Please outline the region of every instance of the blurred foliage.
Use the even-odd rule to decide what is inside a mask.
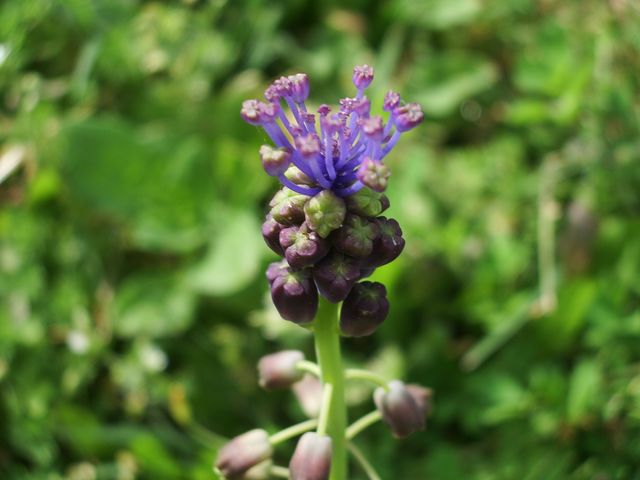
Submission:
[[[374,104],[390,86],[424,105],[428,120],[392,154],[391,211],[406,231],[407,249],[399,261],[375,273],[390,288],[392,316],[373,338],[346,342],[347,358],[434,388],[437,408],[427,431],[399,444],[379,425],[358,440],[385,479],[574,480],[640,479],[640,5],[634,0],[528,0],[266,1],[4,0],[0,5],[0,473],[2,479],[208,479],[214,453],[226,437],[259,425],[274,431],[304,417],[289,393],[266,394],[257,388],[254,367],[259,356],[283,346],[311,349],[309,336],[277,319],[266,301],[262,270],[272,258],[257,229],[274,184],[260,169],[256,150],[264,138],[238,118],[240,100],[258,96],[269,80],[282,73],[308,71],[315,103],[330,102],[350,93],[351,67],[366,62],[375,65]],[[370,409],[369,392],[354,386],[354,416]]]

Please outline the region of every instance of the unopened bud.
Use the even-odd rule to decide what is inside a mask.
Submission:
[[[373,246],[373,241],[378,233],[378,226],[377,224],[357,215],[350,214],[346,216],[344,224],[340,229],[336,230],[332,236],[333,244],[337,250],[348,255],[356,257],[366,257],[371,253]]]
[[[377,192],[369,188],[363,188],[357,192],[357,193],[346,198],[346,203],[348,211],[351,213],[367,217],[376,217],[389,207],[389,200],[383,193]]]
[[[425,414],[424,407],[421,407],[405,384],[398,379],[389,383],[387,391],[380,387],[374,393],[374,400],[376,405],[382,416],[384,421],[389,427],[396,438],[404,438],[417,431],[423,430],[425,426]]]
[[[280,244],[284,252],[286,260],[292,268],[297,269],[312,265],[320,260],[327,254],[328,250],[327,241],[321,237],[314,231],[309,229],[304,222],[300,227],[295,226],[286,228],[281,231],[279,237]]]
[[[262,235],[265,242],[270,249],[280,256],[284,256],[284,251],[280,245],[279,238],[280,233],[286,226],[278,222],[269,214],[268,214],[261,228]]]
[[[271,458],[273,450],[269,440],[269,435],[265,430],[259,429],[255,429],[234,438],[220,449],[215,467],[225,479],[234,480],[244,479],[247,472],[254,467],[266,460]]]
[[[354,285],[349,294],[344,301],[341,309],[340,318],[340,329],[344,336],[360,337],[372,334],[387,317],[389,309],[389,304],[386,294],[386,289],[382,283],[366,281]]]
[[[270,213],[275,220],[280,223],[287,226],[294,225],[298,225],[304,221],[304,206],[309,197],[297,193],[285,187],[278,191],[271,200],[269,204],[271,208]]]
[[[330,437],[318,434],[314,432],[307,432],[299,440],[289,466],[290,476],[290,480],[328,480],[331,468],[332,442]]]
[[[366,64],[364,65],[354,67],[353,75],[352,80],[355,86],[359,89],[363,89],[369,86],[373,79],[374,75],[374,71],[372,67]]]
[[[411,103],[396,107],[393,111],[394,119],[396,127],[399,132],[404,132],[412,129],[422,122],[424,114],[420,105],[416,103]]]
[[[259,151],[263,167],[267,174],[271,176],[278,176],[284,173],[289,166],[291,155],[290,151],[284,148],[273,149],[273,147],[266,145],[262,145]]]
[[[291,164],[284,174],[287,179],[298,185],[306,186],[315,187],[317,186],[316,182],[310,177],[297,167]]]
[[[271,283],[271,294],[272,300],[281,317],[297,324],[304,324],[312,322],[318,309],[318,294],[317,289],[311,278],[309,270],[302,270],[295,272],[289,268],[284,269],[286,270],[280,272]]]
[[[356,173],[357,178],[365,185],[375,191],[382,192],[387,188],[388,180],[391,174],[389,167],[380,161],[366,156]]]
[[[334,230],[340,227],[344,220],[346,212],[345,201],[329,190],[323,190],[312,198],[306,203],[304,208],[306,223],[322,237],[325,238]]]
[[[322,405],[322,399],[323,387],[322,382],[312,375],[308,374],[293,385],[293,391],[303,412],[310,418],[318,418]]]
[[[281,276],[287,275],[289,271],[289,266],[285,260],[280,261],[271,263],[268,267],[266,271],[266,276],[270,287],[276,279]]]
[[[304,373],[295,366],[304,359],[304,355],[301,351],[293,350],[286,350],[264,356],[259,361],[258,366],[260,386],[268,390],[283,388],[287,388],[303,378]]]
[[[398,223],[395,219],[388,219],[385,217],[379,217],[375,220],[379,228],[378,234],[373,242],[373,247],[370,255],[365,258],[362,263],[362,267],[378,267],[389,263],[397,258],[403,250],[406,242],[402,236],[402,231]]]
[[[313,268],[313,277],[320,294],[330,301],[336,303],[344,300],[347,296],[361,275],[359,261],[353,258],[335,251],[326,257]]]

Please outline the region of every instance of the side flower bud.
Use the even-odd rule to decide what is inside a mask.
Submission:
[[[357,215],[347,215],[344,224],[340,229],[336,230],[332,236],[333,244],[337,250],[348,255],[356,257],[366,257],[371,253],[373,246],[373,241],[377,235],[379,228],[377,224]]]
[[[275,194],[269,204],[271,208],[270,213],[273,218],[278,222],[284,225],[298,225],[304,221],[304,206],[309,197],[297,193],[285,187]]]
[[[279,238],[280,233],[286,226],[279,223],[269,213],[261,227],[261,232],[264,240],[268,247],[277,254],[284,257],[284,251],[280,245]]]
[[[272,447],[269,441],[269,435],[265,430],[259,429],[255,429],[234,438],[220,449],[215,467],[225,478],[231,480],[244,479],[246,473],[254,467],[271,458],[273,451]]]
[[[286,350],[264,356],[258,361],[259,382],[260,386],[268,390],[283,388],[287,388],[303,378],[304,373],[295,366],[304,359],[304,355],[301,351],[293,350]]]
[[[373,247],[371,253],[362,263],[363,266],[375,268],[389,263],[397,258],[404,249],[405,243],[400,226],[395,219],[388,219],[384,217],[379,217],[375,220],[379,228],[379,232],[373,243]]]
[[[417,431],[423,430],[425,426],[425,412],[424,407],[421,407],[405,384],[398,380],[388,383],[389,390],[387,391],[380,387],[374,393],[374,401],[378,409],[382,415],[384,421],[389,427],[396,438],[404,438]]]
[[[291,152],[283,148],[276,149],[266,145],[261,146],[259,151],[263,167],[267,174],[271,176],[278,176],[286,172],[289,165],[291,156]]]
[[[312,198],[305,204],[304,208],[306,223],[324,239],[334,230],[340,227],[344,220],[346,212],[345,201],[329,190],[323,190]]]
[[[366,156],[356,173],[357,178],[365,185],[378,192],[382,192],[387,188],[388,180],[391,174],[389,167],[380,161]]]
[[[284,174],[287,179],[298,185],[308,186],[313,187],[317,186],[316,182],[297,167],[291,164]]]
[[[307,432],[299,440],[292,458],[289,465],[290,477],[291,480],[327,480],[330,474],[331,466],[332,442],[330,437],[321,435],[314,432]]]
[[[271,283],[271,297],[274,304],[280,315],[283,319],[291,321],[297,324],[304,324],[312,322],[318,309],[318,294],[317,289],[312,280],[309,272],[305,270],[294,272],[289,268],[280,271]]]
[[[412,129],[422,122],[424,114],[420,105],[416,103],[411,103],[396,107],[393,111],[394,118],[396,127],[399,132],[404,132]]]
[[[336,303],[344,300],[360,277],[361,273],[359,261],[355,259],[334,251],[313,268],[313,277],[316,284],[321,295],[330,301]]]
[[[344,301],[341,309],[340,318],[340,328],[342,333],[347,336],[358,337],[366,336],[372,334],[387,317],[389,309],[389,304],[386,294],[386,288],[381,283],[365,281],[355,285]]]
[[[284,251],[285,257],[290,266],[295,269],[299,269],[313,264],[320,260],[327,254],[328,250],[327,242],[314,231],[309,229],[304,222],[299,228],[295,226],[283,229],[280,233],[279,237],[280,245]]]
[[[363,89],[369,86],[373,79],[374,75],[374,71],[372,67],[366,64],[365,65],[359,66],[354,67],[353,75],[352,80],[357,89]]]
[[[369,188],[363,188],[355,194],[348,197],[346,199],[347,210],[351,213],[367,217],[376,217],[389,207],[389,200],[383,193],[377,192]]]

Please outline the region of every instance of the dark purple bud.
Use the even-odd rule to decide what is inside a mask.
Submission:
[[[386,189],[389,178],[391,174],[389,167],[380,161],[372,159],[371,157],[365,157],[358,169],[356,173],[357,178],[365,185],[375,191],[382,192]]]
[[[356,215],[350,214],[345,217],[344,225],[332,234],[332,242],[336,249],[341,252],[354,257],[366,257],[371,253],[373,246],[373,241],[378,234],[378,227],[377,223],[370,221],[366,218]]]
[[[286,260],[293,269],[300,269],[312,265],[322,259],[328,253],[328,245],[326,240],[319,236],[317,232],[309,229],[307,224],[303,223],[300,227],[294,226],[283,229],[280,233],[280,244],[284,251]]]
[[[396,127],[399,132],[407,131],[415,127],[422,122],[424,115],[421,106],[416,103],[411,103],[395,108],[393,111],[394,119]]]
[[[342,305],[340,316],[340,327],[341,331],[345,336],[360,337],[372,334],[387,317],[389,309],[389,303],[386,296],[386,288],[381,283],[365,281],[354,285],[352,289],[344,301]]]
[[[287,77],[290,83],[290,89],[292,98],[295,102],[299,103],[304,102],[308,98],[309,92],[309,83],[308,76],[303,73],[299,73],[294,75]]]
[[[382,140],[383,130],[384,132],[384,126],[382,117],[378,116],[374,116],[362,119],[361,118],[360,125],[362,130],[366,136],[370,138],[378,141]]]
[[[268,214],[261,228],[262,235],[265,242],[270,249],[280,256],[284,256],[284,251],[281,246],[279,240],[279,236],[282,229],[286,228],[286,226],[278,222],[269,214]]]
[[[322,382],[312,375],[306,374],[303,379],[293,385],[293,391],[304,413],[310,418],[318,418],[322,405],[322,395],[323,389]]]
[[[387,392],[380,386],[374,393],[374,401],[385,422],[389,427],[396,438],[404,438],[417,431],[425,429],[425,414],[421,407],[403,382],[396,380],[389,383]]]
[[[270,287],[278,277],[287,275],[289,270],[289,266],[285,260],[280,260],[282,261],[271,263],[266,270],[266,276]]]
[[[372,67],[366,64],[365,65],[359,66],[354,67],[354,70],[352,79],[355,86],[359,89],[363,89],[368,87],[371,83],[373,79],[374,75],[374,71]]]
[[[320,143],[318,137],[312,133],[307,135],[297,136],[295,139],[295,143],[296,147],[300,153],[304,157],[308,157],[316,155],[320,152]]]
[[[292,164],[284,173],[285,177],[294,183],[298,185],[308,186],[312,187],[316,187],[317,185],[315,181],[301,170]]]
[[[305,359],[304,355],[301,351],[293,350],[286,350],[264,356],[260,359],[258,364],[259,380],[260,386],[268,390],[283,388],[288,388],[303,378],[304,372],[297,368],[297,364]]]
[[[385,95],[384,100],[383,109],[386,111],[393,111],[399,104],[401,99],[399,94],[391,90]]]
[[[271,208],[270,213],[273,218],[278,222],[284,225],[298,225],[304,221],[304,206],[310,197],[299,194],[285,187],[275,194],[269,204]]]
[[[386,195],[364,187],[355,194],[345,198],[347,210],[351,213],[367,217],[375,217],[381,214],[385,209],[389,207],[389,201]]]
[[[431,414],[432,410],[432,405],[433,391],[429,388],[424,387],[420,385],[414,384],[409,384],[404,386],[405,387],[416,403],[420,411],[427,417]]]
[[[364,279],[370,276],[374,273],[375,269],[375,267],[366,267],[362,268],[361,266],[360,273],[360,279]]]
[[[331,468],[332,442],[330,437],[318,434],[314,432],[306,432],[299,440],[289,466],[290,476],[290,480],[328,480]]]
[[[344,200],[337,196],[330,190],[323,190],[312,198],[306,203],[304,208],[305,214],[305,220],[308,226],[319,234],[322,238],[326,238],[332,231],[340,227],[344,220],[346,213],[346,208]]]
[[[271,176],[278,176],[285,173],[290,163],[291,154],[288,149],[282,148],[274,149],[273,147],[266,145],[262,145],[259,151],[263,167],[267,174]]]
[[[265,430],[259,429],[255,429],[234,438],[220,449],[215,467],[225,478],[231,480],[244,479],[247,472],[254,467],[262,462],[271,458],[273,450],[269,440],[269,435]]]
[[[330,301],[336,303],[344,300],[360,277],[361,272],[358,260],[335,251],[326,257],[313,268],[313,277],[320,294]]]
[[[378,267],[389,263],[397,258],[404,249],[405,243],[400,226],[395,219],[388,219],[385,217],[379,217],[375,220],[378,225],[379,232],[373,243],[373,248],[370,255],[363,260],[362,265],[368,267]]]
[[[271,284],[271,294],[272,300],[281,317],[297,324],[304,324],[312,322],[316,314],[318,307],[318,294],[317,289],[311,278],[309,270],[303,270],[295,272],[288,268],[285,272],[277,275]]]

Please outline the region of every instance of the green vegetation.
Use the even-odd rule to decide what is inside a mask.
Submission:
[[[373,103],[379,109],[387,86],[424,105],[426,123],[406,136],[391,156],[390,212],[404,228],[407,247],[400,259],[374,275],[388,287],[392,307],[389,319],[372,338],[345,341],[346,363],[375,358],[369,366],[384,376],[427,384],[435,390],[435,410],[426,432],[397,443],[380,424],[356,440],[385,480],[538,480],[638,479],[640,472],[640,8],[634,0],[527,0],[265,1],[4,0],[0,8],[0,478],[9,480],[212,479],[212,458],[225,439],[260,425],[272,431],[305,418],[289,392],[263,393],[256,384],[255,363],[260,356],[283,346],[313,352],[312,339],[301,329],[279,319],[267,300],[263,269],[273,257],[259,235],[265,205],[277,185],[262,172],[257,149],[266,139],[238,117],[241,100],[257,96],[275,76],[303,71],[310,75],[314,103],[351,94],[352,65],[368,62],[376,67]],[[370,387],[359,382],[348,388],[355,415],[371,410]]]

